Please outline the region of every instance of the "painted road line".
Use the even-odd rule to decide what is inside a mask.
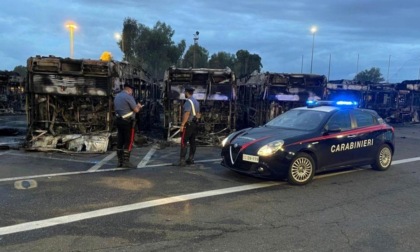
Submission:
[[[78,160],[72,159],[58,158],[42,156],[38,156],[27,154],[15,153],[11,152],[10,154],[12,155],[19,156],[35,158],[40,158],[54,160],[67,161],[71,162],[88,163],[96,163],[93,161]]]
[[[101,169],[93,170],[81,171],[71,172],[57,173],[49,174],[33,175],[17,177],[5,178],[0,178],[0,182],[5,182],[10,181],[21,180],[38,178],[53,177],[63,176],[76,175],[93,173],[102,172],[109,172],[126,170],[130,170],[130,168],[110,168],[108,169]],[[142,167],[140,168],[159,167],[168,166],[172,166],[172,163],[164,163],[162,164],[150,165]],[[212,158],[211,160],[206,160],[197,161],[195,162],[200,162],[202,163],[207,162],[211,162],[215,161]]]
[[[156,151],[158,146],[156,145],[154,145],[148,152],[137,166],[137,168],[141,168],[145,167],[145,166]]]
[[[0,156],[6,154],[10,153],[9,149],[8,151],[2,152],[1,151]]]
[[[0,182],[12,181],[19,180],[24,180],[38,178],[52,177],[65,176],[74,175],[87,174],[103,172],[109,172],[118,171],[129,170],[129,168],[111,168],[109,169],[103,169],[91,171],[83,171],[71,172],[59,173],[49,174],[33,175],[17,177],[5,178],[0,179]]]
[[[220,189],[182,195],[137,203],[126,205],[101,209],[88,212],[58,217],[42,220],[18,224],[4,227],[0,227],[0,235],[4,235],[22,232],[44,228],[84,220],[121,213],[169,204],[191,200],[208,197],[257,189],[270,187],[287,183],[285,182],[264,182],[255,184]],[[324,176],[318,176],[317,179],[329,176],[335,176],[347,173],[365,170],[363,169],[355,169],[357,170],[331,174]],[[395,161],[401,163],[412,162],[420,160],[420,158],[412,158],[408,159]],[[102,169],[97,171],[103,171]]]
[[[139,168],[145,168],[160,167],[169,166],[173,166],[173,164],[171,163],[161,163],[159,164],[147,165]],[[223,159],[218,158],[220,159],[216,159],[200,160],[197,161],[196,159],[195,163],[204,163],[220,161]]]
[[[95,171],[99,169],[99,168],[103,166],[103,164],[104,164],[116,156],[116,152],[113,152],[99,162],[87,170],[90,171]]]
[[[63,176],[76,175],[93,173],[100,172],[111,172],[115,171],[130,170],[127,168],[112,168],[108,169],[103,169],[91,171],[86,171],[70,172],[50,174],[34,175],[17,177],[5,178],[0,179],[0,183],[1,182],[30,179],[36,178],[51,177]],[[411,158],[400,160],[394,161],[393,160],[392,165],[396,165],[404,163],[419,161],[420,157],[415,157],[417,158]],[[140,168],[162,167],[167,166],[172,166],[172,163],[160,163],[162,164],[148,165]],[[196,163],[201,162],[201,163],[218,161],[221,159],[211,159],[207,160],[204,160],[196,161]],[[322,175],[318,176],[319,178],[331,176],[334,176],[334,174],[325,174],[327,175]],[[354,172],[356,171],[363,170],[365,169],[355,169],[345,172],[348,173]]]
[[[4,227],[0,227],[0,235],[4,235],[34,230],[58,225],[71,223],[79,221],[116,214],[148,208],[169,204],[192,200],[196,199],[209,197],[252,190],[276,186],[277,185],[284,184],[284,182],[262,182],[264,183],[259,183],[234,187],[220,189],[201,192],[176,196],[154,200],[142,202],[126,205],[102,209],[81,213],[58,217],[43,220],[28,222]]]
[[[414,158],[410,158],[401,160],[393,161],[392,160],[392,165],[394,165],[406,163],[411,162],[420,161],[420,157],[416,157]]]
[[[24,142],[22,141],[16,141],[18,142],[15,141],[13,142],[0,142],[0,145],[7,145],[16,144],[20,144]]]

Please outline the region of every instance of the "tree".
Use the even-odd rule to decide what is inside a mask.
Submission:
[[[118,44],[123,51],[127,60],[136,67],[140,67],[150,73],[156,79],[162,79],[166,69],[172,65],[176,65],[181,58],[186,47],[185,39],[177,44],[171,40],[175,32],[170,26],[158,21],[153,28],[146,27],[145,25],[139,24],[136,20],[129,18],[124,19],[122,39]]]
[[[368,83],[366,82],[375,83],[379,83],[384,81],[384,78],[383,78],[379,68],[372,67],[370,70],[365,70],[361,72],[358,73],[354,78],[354,80],[363,83]]]
[[[121,39],[117,44],[118,44],[124,55],[124,59],[128,61],[129,61],[130,57],[131,59],[135,58],[134,52],[134,48],[135,42],[139,35],[140,30],[144,29],[144,25],[140,24],[138,24],[136,20],[128,18],[124,19],[123,28]]]
[[[19,74],[20,76],[25,78],[27,74],[27,67],[20,65],[18,66],[16,66],[13,71],[14,72],[20,73]]]
[[[257,54],[251,54],[246,50],[238,50],[236,54],[237,61],[236,61],[234,69],[236,75],[240,78],[247,75],[251,74],[252,72],[256,70],[260,72],[262,67],[263,67],[261,63],[261,57]]]
[[[231,68],[229,69],[234,69],[235,61],[236,63],[236,58],[234,54],[232,54],[225,52],[218,52],[217,54],[213,54],[210,59],[209,62],[209,68],[218,69],[223,69],[227,67]]]
[[[208,63],[209,53],[205,48],[197,44],[194,44],[189,47],[184,56],[182,62],[182,67],[188,68],[190,67],[194,67],[194,59],[195,61],[195,68],[206,68],[208,67]]]

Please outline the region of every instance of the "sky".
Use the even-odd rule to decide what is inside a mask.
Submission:
[[[103,51],[110,51],[115,60],[121,60],[122,56],[114,34],[122,32],[124,19],[130,18],[151,28],[159,21],[171,26],[175,32],[172,38],[176,45],[184,38],[188,48],[194,41],[194,34],[199,31],[198,44],[207,49],[210,55],[222,51],[234,54],[239,50],[246,50],[261,57],[264,72],[283,73],[311,73],[325,75],[329,80],[352,79],[357,73],[374,67],[379,68],[386,82],[395,83],[405,80],[420,79],[420,0],[295,0],[291,1],[271,0],[142,0],[74,0],[66,2],[59,0],[2,0],[0,11],[0,70],[13,70],[15,66],[27,64],[27,59],[36,55],[45,56],[70,57],[70,32],[64,25],[69,21],[74,21],[78,27],[74,33],[74,58],[98,59]],[[316,33],[310,33],[313,26],[317,27]]]

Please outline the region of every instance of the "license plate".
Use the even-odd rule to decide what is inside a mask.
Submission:
[[[243,161],[253,162],[254,163],[258,163],[259,161],[259,156],[255,156],[251,155],[243,154]]]

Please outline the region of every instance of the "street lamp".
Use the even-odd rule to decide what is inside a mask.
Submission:
[[[313,34],[312,49],[311,64],[310,72],[312,75],[313,62],[314,46],[315,33],[317,32],[317,28],[316,26],[312,26],[311,29],[311,33]]]
[[[67,23],[66,27],[69,29],[70,33],[70,58],[73,58],[74,56],[74,31],[77,27],[75,23],[71,22],[69,23]]]
[[[193,40],[194,38],[194,43],[193,58],[193,68],[195,68],[195,61],[196,53],[196,49],[198,42],[199,36],[198,38],[199,32],[200,31],[196,31],[196,33],[192,35],[194,36]]]

